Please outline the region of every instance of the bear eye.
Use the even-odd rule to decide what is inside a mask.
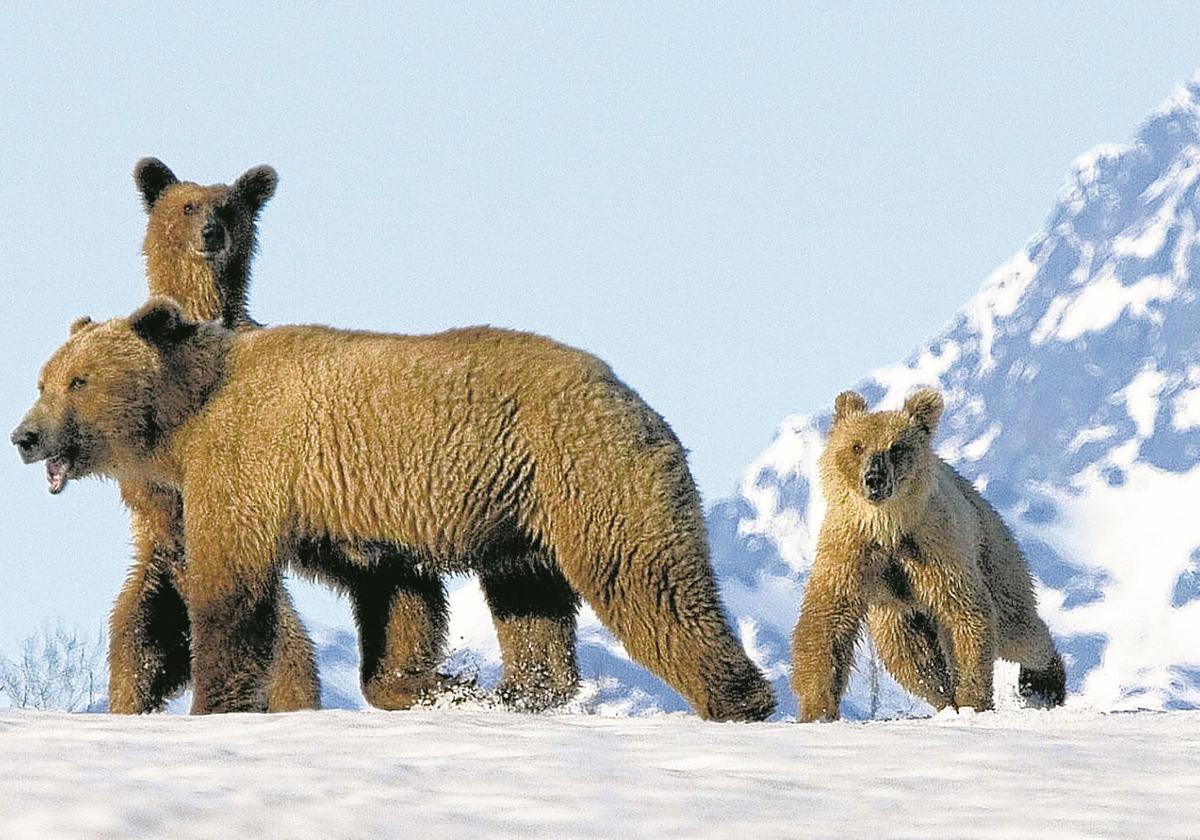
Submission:
[[[70,391],[79,391],[88,383],[85,377],[75,376],[70,382],[68,387]]]
[[[864,450],[863,444],[860,442],[855,442],[852,446],[852,450],[855,455],[859,455],[863,454]]]
[[[192,215],[196,213],[198,207],[193,203],[189,202],[184,205],[183,210],[184,215]]]

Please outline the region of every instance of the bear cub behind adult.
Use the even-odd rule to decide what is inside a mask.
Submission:
[[[793,681],[802,720],[837,718],[861,624],[867,622],[883,662],[900,684],[938,709],[948,706],[991,709],[993,664],[998,657],[1020,663],[1020,692],[1030,703],[1043,706],[1061,705],[1065,696],[1065,670],[1045,624],[1038,615],[1031,576],[1017,544],[999,515],[973,487],[935,454],[931,441],[943,410],[942,395],[929,388],[912,393],[900,411],[868,412],[866,401],[856,392],[839,395],[828,441],[820,462],[821,485],[828,505],[793,642]]]
[[[134,168],[134,180],[148,218],[143,247],[150,293],[170,294],[196,319],[220,319],[235,329],[253,325],[244,306],[251,259],[256,247],[256,220],[265,202],[273,195],[278,177],[270,166],[251,167],[231,184],[204,185],[181,180],[158,158],[142,158]],[[115,713],[144,713],[159,710],[190,681],[191,629],[182,592],[182,574],[185,563],[182,516],[183,501],[177,490],[153,481],[130,476],[120,481],[120,492],[130,514],[135,559],[110,615],[109,652],[109,709]],[[273,711],[319,707],[319,684],[312,644],[285,588],[280,587],[274,603],[278,642],[272,664],[268,708]],[[71,477],[53,465],[52,492],[60,492]]]
[[[144,158],[135,165],[133,176],[148,217],[143,247],[150,295],[168,296],[179,304],[188,317],[197,320],[219,320],[234,329],[255,324],[246,311],[251,263],[257,248],[257,221],[261,208],[273,195],[279,178],[272,167],[263,165],[248,169],[231,184],[202,185],[181,180],[158,158]]]

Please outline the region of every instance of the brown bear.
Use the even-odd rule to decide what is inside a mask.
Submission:
[[[390,335],[300,326],[232,332],[218,322],[194,323],[169,300],[157,299],[126,318],[80,328],[42,368],[41,396],[13,436],[26,462],[46,459],[51,480],[97,474],[163,483],[183,492],[187,556],[183,588],[193,632],[194,713],[261,710],[266,706],[266,679],[277,630],[269,619],[283,564],[297,539],[401,548],[397,554],[347,557],[366,581],[401,564],[433,575],[471,571],[501,581],[516,564],[581,594],[632,655],[679,691],[705,719],[762,720],[774,710],[773,691],[733,635],[724,614],[709,559],[701,507],[682,447],[665,421],[595,357],[535,335],[482,327],[425,336]]]
[[[1020,663],[1020,690],[1029,702],[1043,706],[1061,705],[1065,697],[1065,670],[1045,624],[1038,615],[1030,573],[1016,542],[997,513],[971,485],[935,454],[931,442],[943,409],[942,396],[930,388],[912,393],[900,411],[868,412],[865,400],[853,391],[838,396],[828,442],[820,462],[821,486],[828,505],[793,641],[793,684],[802,721],[837,718],[861,624],[866,620],[884,664],[902,686],[939,709],[949,706],[991,709],[993,664],[998,657]]]
[[[175,297],[188,317],[197,320],[221,319],[228,328],[245,329],[258,326],[246,309],[250,259],[255,249],[255,222],[260,207],[274,192],[278,176],[269,166],[251,168],[231,185],[202,186],[180,181],[166,165],[152,157],[137,163],[133,174],[149,217],[144,246],[150,292]],[[446,687],[449,680],[436,672],[447,639],[448,608],[440,576],[424,572],[416,562],[388,562],[381,556],[398,550],[386,544],[350,544],[297,537],[290,563],[292,569],[336,588],[350,598],[360,638],[362,690],[369,703],[385,709],[401,709]],[[578,599],[560,575],[516,556],[503,576],[481,575],[481,587],[492,613],[505,670],[497,693],[510,705],[532,711],[562,703],[576,692],[579,680],[574,637]],[[121,615],[145,614],[145,593],[160,591],[143,585],[143,575],[134,574]],[[140,661],[145,634],[112,633]],[[182,601],[173,596],[171,613],[187,621]]]
[[[160,160],[146,157],[135,166],[134,177],[149,217],[144,247],[150,293],[175,295],[187,312],[198,318],[223,318],[232,327],[252,324],[245,311],[245,298],[257,213],[275,189],[276,175],[270,167],[260,166],[246,172],[231,185],[204,186],[179,180]],[[115,713],[143,713],[159,710],[190,678],[190,625],[181,591],[184,560],[182,503],[177,490],[156,482],[127,477],[120,482],[121,495],[130,512],[136,558],[110,616],[109,667],[109,709]],[[319,687],[312,645],[285,589],[280,586],[275,606],[279,632],[271,672],[268,708],[273,711],[319,707]],[[60,491],[66,479],[61,475],[52,484],[51,491]]]

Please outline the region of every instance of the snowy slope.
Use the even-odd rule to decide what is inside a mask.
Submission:
[[[0,713],[0,834],[9,838],[137,837],[209,838],[250,837],[530,837],[783,838],[828,836],[998,838],[1029,836],[1082,837],[1196,837],[1200,783],[1194,760],[1200,752],[1200,713],[1103,715],[1068,711],[1001,713],[870,724],[707,724],[685,715],[611,719],[572,715],[526,716],[470,710],[137,718]]]
[[[875,372],[856,385],[873,404],[895,408],[916,385],[936,385],[947,393],[947,409],[938,442],[941,453],[980,487],[1016,530],[1039,582],[1041,609],[1068,657],[1072,703],[1103,709],[1200,707],[1200,518],[1191,514],[1200,501],[1200,286],[1200,74],[1151,114],[1131,144],[1103,146],[1079,158],[1043,230],[993,274],[946,328],[902,363]],[[716,503],[709,515],[710,538],[726,601],[747,648],[776,682],[784,715],[796,709],[787,685],[788,647],[823,510],[815,471],[829,412],[785,418],[773,443],[747,468],[738,496]],[[580,624],[581,663],[589,701],[599,712],[685,709],[675,694],[628,659],[586,610]],[[454,593],[453,661],[488,684],[498,672],[496,643],[478,588],[469,582]],[[842,711],[852,717],[911,715],[930,712],[877,670],[865,649]],[[326,664],[354,657],[352,635],[326,649]],[[1013,679],[1010,669],[998,689],[1004,702]],[[342,693],[355,693],[351,671],[349,676]]]

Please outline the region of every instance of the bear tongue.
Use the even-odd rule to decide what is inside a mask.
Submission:
[[[63,490],[68,481],[68,475],[69,465],[64,459],[53,458],[46,461],[46,473],[50,494],[58,494]]]

